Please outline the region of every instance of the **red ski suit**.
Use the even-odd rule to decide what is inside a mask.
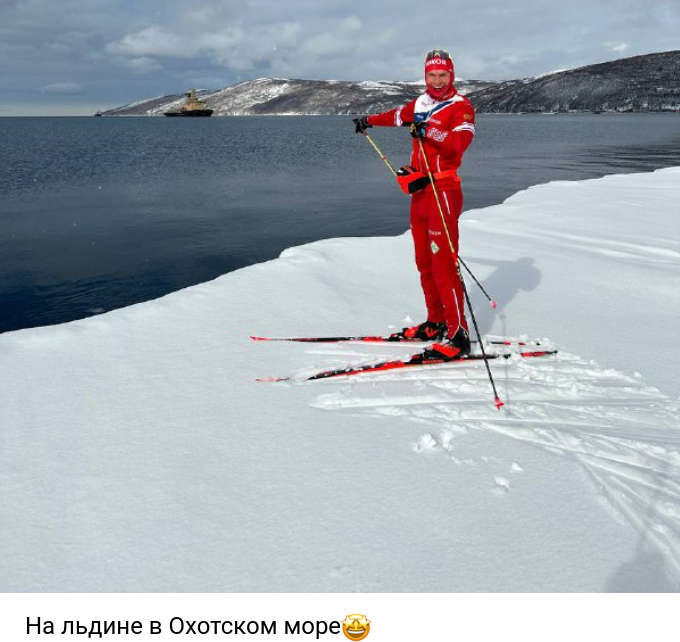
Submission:
[[[448,175],[436,180],[435,184],[452,244],[457,256],[459,247],[458,220],[462,210],[463,198],[460,181],[456,172],[461,163],[463,154],[473,139],[475,132],[475,112],[469,100],[455,92],[445,100],[436,100],[426,93],[402,107],[368,117],[368,124],[376,126],[400,126],[422,121],[428,122],[425,139],[421,139],[430,170],[435,174],[452,171],[454,175]],[[427,307],[428,321],[447,323],[449,335],[453,337],[460,326],[468,330],[464,310],[464,294],[457,266],[452,254],[432,187],[428,186],[412,195],[410,221],[415,250],[415,256]],[[422,157],[419,140],[414,139],[410,163],[418,172],[427,173],[427,167]]]

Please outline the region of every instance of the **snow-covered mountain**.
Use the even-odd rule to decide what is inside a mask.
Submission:
[[[387,110],[401,105],[423,92],[423,82],[308,80],[268,78],[260,78],[235,84],[216,91],[197,91],[200,98],[206,100],[208,108],[213,109],[216,116],[250,115],[333,115],[360,114]],[[145,101],[141,101],[105,112],[107,116],[139,115],[156,116],[179,107],[183,101],[183,93]],[[489,86],[491,82],[458,80],[456,84],[461,93],[469,93]]]
[[[495,82],[480,80],[457,80],[456,85],[461,93],[467,95],[479,113],[557,112],[580,111],[680,111],[680,50],[628,58],[520,79]],[[295,80],[280,78],[260,78],[242,82],[214,91],[203,90],[198,92],[217,116],[278,115],[336,115],[374,113],[402,105],[423,91],[423,82],[314,80]],[[163,112],[178,109],[185,98],[182,93],[139,101],[105,112],[106,116],[161,116]]]
[[[641,112],[648,111],[680,111],[680,50],[632,57],[524,79],[507,81],[476,91],[469,96],[478,112],[544,112],[599,111]]]
[[[462,94],[468,95],[479,113],[496,113],[593,111],[680,111],[680,50],[638,56],[520,79],[497,82],[457,79],[456,86]],[[197,92],[216,116],[239,115],[337,115],[375,113],[401,105],[423,92],[423,82],[309,80],[269,78],[260,78],[239,83],[215,91],[203,90]],[[174,94],[136,102],[105,112],[106,116],[159,116],[165,112],[178,109],[184,100],[184,94]]]

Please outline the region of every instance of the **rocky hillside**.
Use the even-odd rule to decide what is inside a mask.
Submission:
[[[387,110],[402,105],[423,92],[423,83],[375,81],[320,81],[262,78],[243,82],[215,91],[198,91],[198,96],[207,101],[207,107],[213,109],[216,116],[239,115],[333,115],[360,114]],[[108,116],[120,116],[137,115],[151,116],[162,115],[165,111],[177,110],[185,99],[179,94],[139,102],[104,112]],[[492,83],[481,81],[461,81],[455,82],[462,94],[487,87]]]
[[[528,79],[503,82],[468,95],[479,112],[519,113],[524,112],[615,111],[624,112],[664,111],[680,111],[680,50],[632,57]]]
[[[461,93],[467,94],[480,113],[565,112],[617,111],[624,112],[660,111],[680,111],[680,50],[632,57],[526,79],[498,82],[457,80],[456,85]],[[239,115],[338,115],[373,113],[390,109],[405,103],[423,91],[423,83],[378,81],[323,81],[261,78],[243,82],[215,91],[199,91],[198,95],[205,100],[216,116]],[[142,101],[104,112],[108,116],[161,116],[165,111],[178,110],[185,99],[182,93]]]

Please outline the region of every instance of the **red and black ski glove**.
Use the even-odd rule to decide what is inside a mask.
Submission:
[[[364,117],[352,119],[356,126],[355,133],[364,133],[367,129],[373,127],[368,121],[368,116],[362,116]]]
[[[429,123],[423,121],[415,123],[411,123],[409,126],[409,132],[413,138],[418,139],[425,138],[426,134],[426,129]]]

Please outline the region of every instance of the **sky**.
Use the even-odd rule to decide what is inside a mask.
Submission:
[[[439,46],[453,54],[457,78],[495,80],[519,78],[647,53],[680,49],[680,3],[673,1],[580,0],[558,3],[534,0],[441,1],[431,8],[384,0],[335,0],[331,3],[310,0],[49,0],[0,0],[0,116],[87,114],[156,96],[184,92],[190,87],[218,89],[243,80],[265,76],[313,79],[375,80],[415,80],[421,78],[424,53]]]

